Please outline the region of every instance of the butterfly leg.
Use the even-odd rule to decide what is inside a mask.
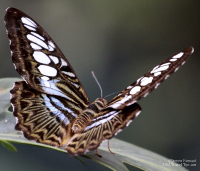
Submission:
[[[96,155],[101,158],[102,157],[99,153],[98,155],[98,149],[96,149]]]
[[[110,146],[110,141],[108,139],[108,151],[109,149],[110,153],[115,154],[115,153],[111,151]]]

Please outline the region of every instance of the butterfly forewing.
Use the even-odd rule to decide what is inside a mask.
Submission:
[[[125,107],[123,106],[128,106],[134,103],[140,99],[140,98],[145,97],[153,90],[159,86],[161,82],[167,79],[170,75],[178,70],[180,66],[184,64],[186,60],[190,57],[193,52],[193,47],[189,47],[191,48],[186,49],[171,57],[166,60],[159,65],[158,65],[144,75],[121,92],[120,94],[113,98],[110,102],[106,107],[111,107],[117,109],[121,109]]]
[[[48,34],[44,30],[41,26],[30,17],[24,13],[14,8],[8,8],[5,17],[5,22],[8,35],[10,42],[10,48],[11,50],[13,63],[16,69],[29,86],[38,91],[44,93],[61,96],[71,101],[77,105],[81,107],[85,107],[89,104],[89,100],[81,84],[71,66],[58,47]]]

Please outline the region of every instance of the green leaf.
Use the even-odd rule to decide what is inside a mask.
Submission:
[[[85,156],[84,154],[83,157],[89,158],[94,161],[99,163],[113,170],[120,171],[127,171],[127,169],[123,162],[142,169],[143,170],[166,171],[185,171],[186,169],[180,166],[173,166],[177,163],[171,162],[169,163],[168,159],[157,154],[129,143],[113,138],[110,142],[111,149],[115,154],[110,153],[108,149],[107,141],[104,141],[98,149],[98,152],[102,157],[97,156],[95,151],[88,152]],[[9,92],[12,87],[14,82],[20,80],[16,78],[5,78],[0,80],[0,142],[3,146],[12,151],[16,151],[16,148],[11,144],[9,142],[21,143],[39,146],[56,150],[67,153],[61,148],[54,147],[43,144],[37,143],[33,141],[30,141],[24,138],[22,133],[19,131],[15,131],[14,127],[16,122],[16,121],[12,113],[7,109],[10,107],[10,103],[9,99],[10,97]],[[164,167],[163,164],[170,164]]]
[[[3,147],[4,146],[7,150],[15,152],[18,150],[14,147],[16,146],[13,146],[10,142],[2,140],[0,140],[0,145],[1,143]]]

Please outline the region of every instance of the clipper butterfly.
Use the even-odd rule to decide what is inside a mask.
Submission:
[[[59,147],[63,147],[72,155],[80,155],[85,153],[89,150],[93,150],[97,148],[103,140],[110,139],[130,123],[141,112],[141,108],[137,102],[141,98],[146,96],[171,74],[178,70],[179,67],[184,64],[187,59],[193,52],[192,46],[180,52],[155,67],[143,76],[126,88],[109,102],[102,98],[98,98],[92,103],[90,103],[87,94],[70,64],[56,44],[41,26],[29,16],[17,9],[13,8],[8,8],[5,17],[5,23],[9,40],[10,40],[10,47],[13,63],[16,70],[20,74],[24,81],[15,82],[14,86],[10,92],[14,115],[17,119],[16,129],[22,131],[27,139],[34,140],[41,143]]]

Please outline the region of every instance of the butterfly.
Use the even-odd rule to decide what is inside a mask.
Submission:
[[[71,155],[81,155],[90,150],[97,149],[100,144],[105,140],[110,139],[127,126],[135,118],[140,114],[141,108],[137,102],[141,98],[146,96],[171,74],[178,70],[193,52],[193,46],[174,55],[155,67],[122,91],[109,102],[102,98],[98,98],[91,104],[86,93],[82,85],[70,64],[54,41],[39,24],[30,17],[18,9],[12,8],[6,9],[5,22],[7,32],[10,43],[10,47],[12,59],[16,71],[20,74],[24,81],[15,82],[13,87],[10,92],[11,94],[11,103],[13,107],[13,114],[17,119],[16,130],[22,131],[27,139],[54,146],[63,147]]]

